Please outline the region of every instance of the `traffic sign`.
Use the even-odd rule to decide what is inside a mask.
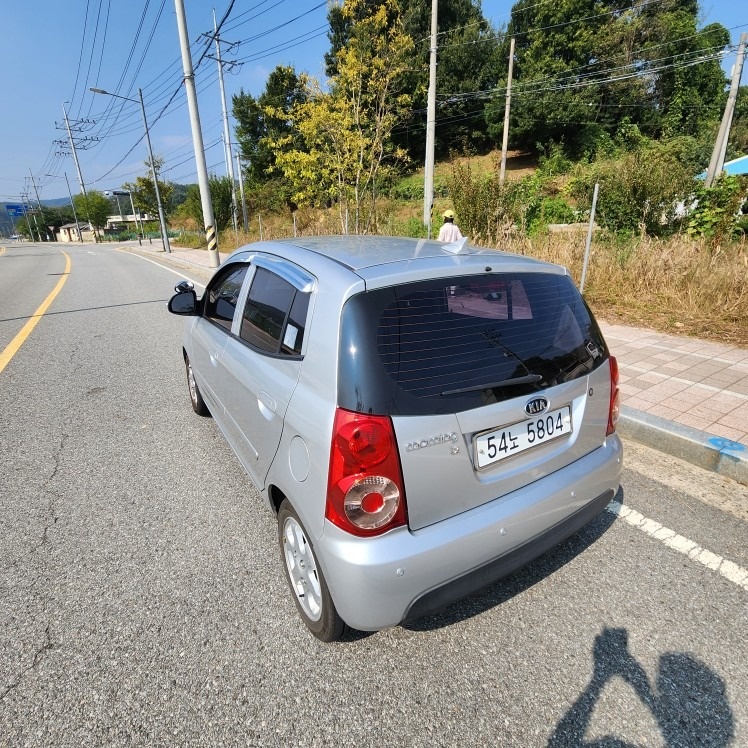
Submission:
[[[6,210],[10,216],[15,217],[24,217],[28,211],[28,206],[21,204],[6,204]]]

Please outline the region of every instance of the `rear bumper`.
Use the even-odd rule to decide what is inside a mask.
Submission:
[[[360,630],[375,630],[410,621],[438,610],[495,582],[536,558],[579,530],[602,511],[617,492],[622,465],[622,444],[614,434],[603,446],[569,466],[520,490],[482,506],[414,532],[401,528],[372,539],[354,538],[328,522],[321,537],[315,543],[317,555],[339,614],[351,626]]]

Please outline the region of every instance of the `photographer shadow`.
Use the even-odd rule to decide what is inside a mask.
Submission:
[[[595,639],[593,654],[594,669],[592,680],[558,724],[548,743],[548,748],[636,748],[636,746],[611,736],[585,741],[584,737],[592,718],[593,712],[605,686],[614,678],[622,679],[654,717],[666,745],[673,748],[724,748],[729,745],[734,736],[734,718],[727,699],[724,681],[708,667],[690,655],[679,653],[666,653],[660,657],[655,691],[642,667],[628,650],[628,632],[624,629],[606,628]]]

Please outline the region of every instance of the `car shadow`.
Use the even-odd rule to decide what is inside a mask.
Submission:
[[[593,713],[604,687],[614,678],[623,680],[656,721],[665,745],[671,748],[683,746],[705,748],[726,748],[734,739],[735,721],[726,693],[725,681],[704,664],[688,654],[668,652],[660,656],[655,685],[651,684],[644,669],[628,650],[628,632],[623,628],[606,628],[595,639],[593,650],[593,675],[591,680],[557,725],[547,744],[547,748],[637,748],[635,745],[609,735],[586,742],[585,734],[590,725]],[[597,731],[606,727],[605,714],[596,717]],[[620,703],[619,709],[627,709],[627,704]]]
[[[617,516],[605,510],[579,531],[546,553],[510,575],[494,583],[485,589],[450,605],[440,612],[403,624],[403,628],[414,631],[428,631],[446,627],[478,615],[507,601],[530,588],[563,567],[596,542],[612,526]],[[614,501],[623,503],[623,487],[615,494]]]

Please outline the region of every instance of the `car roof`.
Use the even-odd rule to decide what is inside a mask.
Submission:
[[[423,259],[444,260],[446,264],[453,265],[457,257],[463,258],[471,257],[473,261],[484,262],[488,255],[492,263],[505,262],[515,269],[520,265],[537,270],[540,265],[557,272],[561,269],[557,266],[498,250],[481,248],[466,244],[457,255],[449,251],[445,243],[432,240],[374,235],[337,235],[333,236],[317,236],[272,240],[242,247],[240,251],[252,250],[274,252],[281,246],[292,247],[309,251],[327,258],[357,273],[385,265]]]

